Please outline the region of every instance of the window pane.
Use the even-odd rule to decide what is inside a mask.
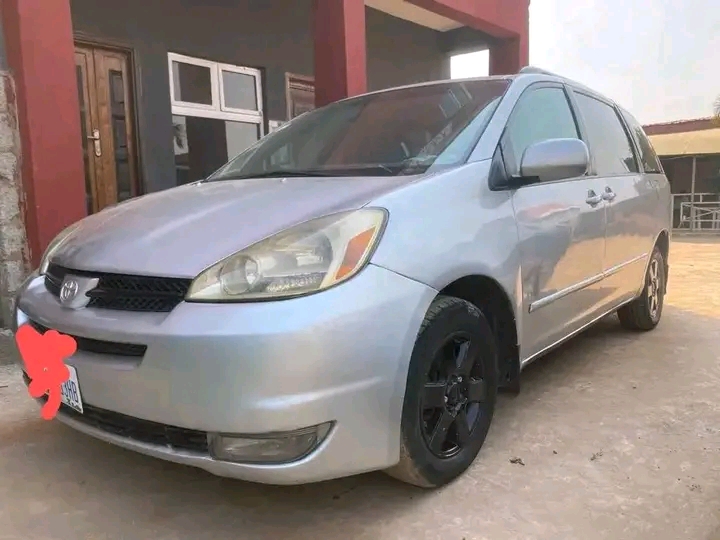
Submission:
[[[508,88],[509,80],[491,80],[452,82],[407,88],[356,97],[305,113],[263,139],[253,152],[246,152],[221,170],[215,178],[243,176],[272,172],[322,170],[325,174],[390,176],[401,174],[420,174],[432,166],[447,167],[462,163],[467,153],[484,130],[491,115],[484,114]],[[482,122],[474,122],[482,114]],[[473,136],[465,136],[469,129]],[[446,158],[451,149],[452,158]]]
[[[130,199],[133,195],[133,190],[127,134],[127,125],[124,81],[122,72],[111,69],[108,73],[110,85],[110,93],[109,97],[113,138],[115,154],[117,193],[117,201],[121,202]]]
[[[232,159],[254,144],[260,137],[259,124],[236,122],[225,122],[226,137],[227,143],[227,151],[228,159]]]
[[[259,139],[259,128],[258,124],[253,124],[195,117],[173,115],[173,140],[177,181],[178,186],[205,178],[217,170],[231,158],[245,150]]]
[[[508,166],[514,174],[518,172],[523,154],[527,148],[533,144],[551,139],[564,138],[579,138],[576,124],[565,93],[561,88],[542,88],[536,90],[532,90],[521,97],[514,111],[508,127],[506,140]]]
[[[294,118],[300,115],[315,109],[315,96],[314,91],[310,91],[302,89],[292,88],[291,86],[290,90],[291,118]]]
[[[228,108],[258,111],[258,103],[255,77],[250,75],[234,72],[222,71],[222,77],[224,96],[224,106]]]
[[[630,172],[638,172],[638,168],[631,142],[614,109],[605,103],[583,94],[577,94],[578,107],[584,119],[590,148],[593,155],[598,175],[603,176],[623,174]]]
[[[178,101],[208,105],[213,105],[212,99],[211,70],[207,67],[174,61],[172,62],[173,72],[173,82],[175,99]]]
[[[297,79],[291,76],[288,82],[288,93],[289,101],[290,119],[294,118],[300,115],[315,109],[315,92],[314,83],[309,81]]]

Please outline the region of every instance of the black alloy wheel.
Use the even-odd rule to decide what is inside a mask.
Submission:
[[[473,344],[472,337],[467,333],[458,333],[448,337],[435,353],[425,384],[420,409],[425,441],[432,453],[440,459],[454,457],[471,441],[482,417],[484,403],[487,397],[486,383],[483,377],[482,363],[478,361],[479,357],[478,344]]]
[[[418,335],[410,362],[402,416],[400,462],[387,473],[394,477],[408,483],[427,488],[438,487],[449,483],[462,474],[473,462],[484,442],[493,416],[498,384],[497,349],[495,337],[483,313],[473,304],[458,298],[438,296],[429,308]]]

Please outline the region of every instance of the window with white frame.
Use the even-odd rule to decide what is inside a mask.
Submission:
[[[260,70],[226,64],[169,53],[170,91],[173,120],[173,139],[178,185],[204,178],[253,144],[264,135],[264,118],[262,106],[262,94],[261,75]]]

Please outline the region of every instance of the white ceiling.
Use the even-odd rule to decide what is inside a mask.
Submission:
[[[462,25],[454,21],[419,7],[404,0],[365,0],[365,4],[370,7],[399,18],[407,20],[420,25],[440,31],[446,31],[461,27]]]

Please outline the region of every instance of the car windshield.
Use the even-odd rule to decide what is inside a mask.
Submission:
[[[389,176],[424,173],[431,167],[447,167],[464,163],[487,125],[499,101],[511,82],[506,79],[484,79],[425,85],[366,95],[341,101],[303,114],[262,139],[213,174],[208,181],[281,176]]]

